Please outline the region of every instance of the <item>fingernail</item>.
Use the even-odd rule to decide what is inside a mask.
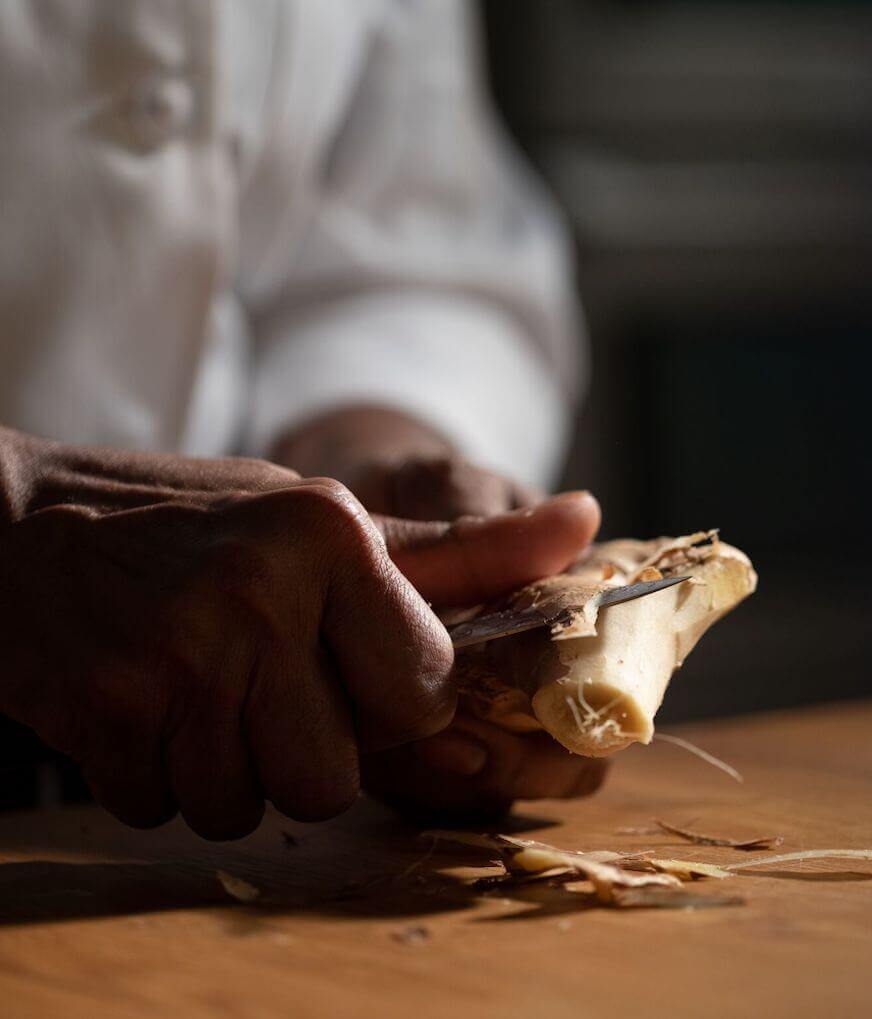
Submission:
[[[442,733],[415,744],[415,752],[419,759],[429,766],[441,770],[469,777],[480,773],[486,765],[488,756],[487,750],[479,743],[454,733]]]
[[[554,495],[550,496],[549,501],[553,502],[574,501],[581,497],[595,501],[595,497],[591,491],[585,489],[573,490],[561,492]]]

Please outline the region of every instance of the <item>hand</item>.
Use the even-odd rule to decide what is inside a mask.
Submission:
[[[295,429],[279,444],[275,455],[284,462],[341,476],[369,510],[417,520],[454,520],[468,515],[483,517],[539,504],[543,494],[465,460],[439,435],[422,422],[388,408],[357,406],[336,409]],[[431,738],[362,759],[364,784],[369,792],[405,811],[479,816],[501,814],[515,799],[578,796],[593,792],[604,778],[606,763],[572,755],[545,733],[517,736],[481,719],[457,717],[448,730]]]
[[[357,797],[360,750],[373,751],[434,734],[450,721],[456,699],[449,676],[453,653],[446,633],[423,599],[443,604],[480,601],[566,564],[591,538],[599,519],[596,503],[585,495],[562,497],[528,515],[448,525],[369,519],[349,492],[333,480],[305,479],[272,465],[249,461],[200,461],[72,450],[0,433],[0,474],[8,522],[0,531],[0,640],[5,651],[0,710],[37,730],[47,743],[77,759],[98,800],[127,823],[150,827],[180,810],[192,828],[209,838],[244,835],[258,824],[266,797],[288,816],[308,820],[332,816]]]
[[[409,814],[468,822],[500,817],[517,799],[568,798],[582,797],[595,792],[605,777],[607,762],[600,758],[587,758],[571,754],[545,732],[516,735],[488,722],[466,715],[458,715],[445,731],[411,744],[364,756],[362,760],[363,784],[369,793]]]
[[[597,790],[606,773],[606,761],[573,755],[544,732],[517,736],[487,721],[461,715],[443,732],[421,741],[363,758],[363,785],[372,794],[406,812],[431,815],[450,815],[468,818],[495,817],[505,812],[516,799],[583,797]],[[437,513],[449,518],[472,510],[487,516],[511,507],[519,498],[503,480],[458,461],[446,460],[407,463],[393,474],[390,488],[395,500],[375,504],[409,517]]]
[[[437,456],[411,456],[399,462],[375,457],[360,465],[350,483],[361,502],[372,511],[417,520],[455,520],[465,516],[483,517],[536,505],[545,498],[544,494],[487,469],[475,466],[456,453],[447,453]]]
[[[281,439],[273,453],[275,459],[303,472],[340,478],[370,511],[419,520],[454,520],[464,515],[483,516],[533,506],[544,498],[543,493],[467,461],[445,439],[422,422],[392,409],[372,406],[354,406],[336,409],[297,427]]]

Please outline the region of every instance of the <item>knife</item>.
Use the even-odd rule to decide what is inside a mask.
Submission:
[[[565,609],[547,616],[534,607],[521,610],[503,610],[454,625],[448,630],[453,646],[457,649],[527,631],[535,628],[555,625],[568,620],[572,613],[572,609]],[[600,609],[648,595],[688,580],[689,575],[636,583],[604,590],[597,605]]]

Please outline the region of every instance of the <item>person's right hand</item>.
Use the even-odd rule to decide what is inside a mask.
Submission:
[[[358,794],[360,751],[390,747],[435,733],[448,724],[454,711],[451,642],[424,599],[443,604],[479,602],[566,565],[590,539],[599,519],[594,500],[582,495],[549,501],[532,512],[448,525],[370,519],[347,489],[328,479],[300,479],[290,471],[250,461],[186,461],[135,457],[125,469],[94,466],[56,453],[37,485],[25,476],[32,457],[17,458],[25,474],[6,486],[12,521],[0,528],[0,710],[35,729],[46,742],[77,760],[97,799],[126,823],[147,827],[168,819],[178,808],[194,830],[211,839],[242,836],[258,825],[266,798],[291,818],[322,819],[344,810]]]

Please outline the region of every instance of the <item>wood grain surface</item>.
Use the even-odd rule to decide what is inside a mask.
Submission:
[[[864,1017],[872,1015],[872,862],[842,859],[765,866],[722,882],[694,883],[699,896],[731,892],[744,904],[700,910],[620,910],[596,907],[562,889],[543,887],[483,893],[469,879],[497,870],[475,865],[476,853],[428,851],[418,832],[375,804],[363,800],[349,815],[324,826],[297,825],[272,814],[254,836],[235,844],[207,845],[177,823],[153,832],[130,832],[93,807],[0,816],[0,1014],[6,1019],[38,1017],[270,1017],[373,1016],[381,1019],[458,1016],[603,1017]],[[672,835],[618,835],[619,827],[649,825],[653,817],[728,836],[784,835],[779,852],[813,848],[872,848],[872,703],[854,703],[800,712],[738,719],[677,730],[738,767],[746,778],[742,786],[671,745],[634,748],[618,756],[606,787],[590,801],[523,803],[502,831],[521,831],[564,848],[657,849],[659,855],[717,862],[751,859],[758,854],[689,845]],[[249,882],[261,892],[255,903],[234,902],[215,875],[220,870]]]

